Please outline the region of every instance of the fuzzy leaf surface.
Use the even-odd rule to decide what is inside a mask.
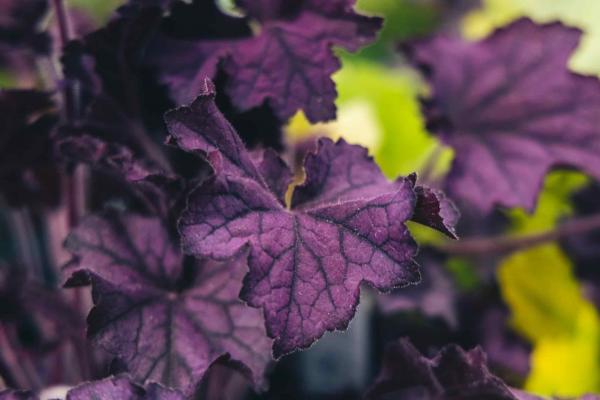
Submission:
[[[179,225],[184,250],[190,254],[218,259],[230,257],[246,245],[250,246],[249,269],[240,296],[252,306],[262,308],[266,317],[267,332],[274,338],[274,355],[278,357],[310,345],[327,331],[346,328],[358,304],[360,283],[366,282],[382,291],[419,282],[420,276],[414,258],[417,248],[404,223],[414,215],[418,196],[414,188],[414,178],[400,178],[393,182],[387,181],[364,149],[341,140],[335,143],[327,139],[319,140],[317,151],[306,158],[306,181],[294,190],[290,209],[282,202],[282,184],[273,185],[273,177],[290,177],[284,162],[268,162],[268,169],[248,152],[233,129],[214,105],[214,89],[207,81],[203,94],[192,104],[167,113],[166,121],[170,134],[169,142],[208,159],[215,172],[215,177],[205,183],[190,195]]]
[[[263,319],[258,311],[247,306],[237,299],[245,272],[244,254],[240,254],[224,263],[212,261],[186,260],[179,251],[179,246],[173,242],[159,219],[128,215],[108,214],[104,216],[89,216],[69,236],[66,245],[75,257],[66,268],[68,287],[92,280],[94,308],[88,317],[88,333],[94,341],[122,360],[136,380],[143,383],[150,380],[191,393],[211,364],[220,357],[229,357],[243,365],[243,371],[261,385],[265,368],[270,359],[269,353],[270,341],[265,334]]]

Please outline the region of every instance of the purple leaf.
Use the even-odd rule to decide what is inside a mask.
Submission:
[[[272,177],[289,177],[281,161],[270,161],[267,169],[263,162],[258,165],[213,103],[214,93],[210,84],[205,84],[206,91],[191,105],[171,111],[165,117],[171,141],[183,149],[208,158],[217,175],[193,192],[188,199],[188,206],[179,223],[184,250],[191,254],[219,259],[231,257],[248,243],[250,248],[249,269],[241,295],[249,304],[264,309],[268,334],[274,338],[274,355],[278,357],[311,344],[328,330],[344,329],[354,314],[358,301],[360,284],[365,281],[382,291],[419,282],[418,268],[413,260],[417,247],[403,223],[414,215],[417,198],[412,179],[400,178],[394,182],[387,181],[364,149],[341,140],[335,143],[327,139],[320,140],[316,153],[306,158],[306,182],[297,188],[292,197],[291,210],[281,202],[283,181]]]
[[[308,153],[305,158],[304,166],[307,178],[294,192],[292,200],[292,208],[305,208],[320,203],[336,202],[342,195],[346,201],[367,197],[374,193],[390,190],[390,183],[381,173],[379,168],[365,149],[359,146],[353,146],[341,141],[336,147],[322,147],[317,153]],[[455,206],[441,191],[421,186],[415,186],[417,176],[413,174],[406,178],[399,178],[398,183],[405,180],[411,183],[414,188],[416,199],[415,211],[411,219],[415,221],[441,231],[453,238],[457,238],[454,228],[459,219],[460,214]],[[342,151],[337,147],[343,147]]]
[[[279,201],[283,204],[285,203],[285,197],[287,190],[293,179],[293,174],[284,162],[274,150],[268,148],[256,151],[252,155],[253,161],[258,168],[260,174],[264,179],[269,188],[277,197]]]
[[[166,119],[170,135],[165,142],[175,145],[202,156],[206,156],[217,173],[243,176],[253,179],[260,179],[258,168],[254,164],[250,154],[239,150],[244,148],[244,144],[228,121],[222,116],[214,101],[215,93],[215,88],[210,80],[205,79],[200,96],[189,106],[184,106],[168,113]],[[177,113],[177,119],[167,117]],[[196,131],[202,132],[200,136]]]
[[[526,19],[521,19],[506,27],[500,29],[484,40],[473,43],[455,37],[439,36],[407,46],[409,56],[426,74],[432,87],[433,97],[424,104],[429,128],[455,150],[455,159],[447,180],[448,191],[454,197],[463,199],[482,211],[490,211],[494,205],[533,209],[545,174],[551,168],[565,165],[579,168],[596,177],[600,178],[600,92],[599,79],[572,73],[567,66],[568,60],[579,42],[581,31],[558,24],[537,25]]]
[[[480,348],[475,348],[467,352],[455,345],[446,346],[432,359],[426,358],[412,345],[408,339],[401,339],[387,346],[384,358],[383,367],[375,383],[366,395],[366,399],[373,400],[393,399],[399,400],[436,399],[444,400],[459,399],[512,400],[541,399],[538,397],[524,397],[516,393],[488,370],[485,355]]]
[[[361,16],[353,11],[354,0],[340,0],[332,1],[306,0],[290,2],[274,0],[255,2],[239,2],[249,15],[260,22],[260,30],[253,36],[246,20],[222,15],[212,0],[203,6],[205,13],[198,13],[200,18],[208,20],[211,28],[215,20],[220,21],[222,26],[219,30],[207,28],[207,32],[195,32],[195,40],[185,42],[166,35],[159,38],[152,53],[156,54],[154,61],[158,66],[164,82],[170,86],[173,98],[179,103],[188,103],[199,93],[206,77],[214,79],[221,61],[227,78],[225,92],[239,111],[246,111],[268,103],[280,119],[285,120],[292,116],[297,110],[302,109],[310,121],[314,122],[332,119],[335,115],[334,100],[336,96],[335,85],[329,76],[341,67],[339,61],[334,55],[331,48],[335,44],[353,52],[373,40],[381,25],[381,19]],[[223,32],[223,26],[231,26],[233,34]]]
[[[165,169],[169,169],[168,162],[159,144],[164,138],[164,125],[161,118],[163,113],[172,106],[165,91],[142,63],[148,42],[155,32],[161,22],[161,13],[158,8],[148,7],[124,16],[119,16],[103,27],[67,45],[61,59],[67,81],[82,96],[75,113],[76,121],[69,128],[79,134],[83,133],[127,145],[136,155],[143,154],[157,162]]]
[[[175,205],[182,201],[183,187],[182,180],[176,176],[163,171],[159,167],[144,159],[135,158],[129,148],[110,142],[106,142],[91,136],[84,135],[80,136],[69,136],[57,142],[57,152],[66,159],[88,164],[93,168],[110,174],[123,179],[126,183],[130,183],[147,206],[151,212],[163,217],[169,216],[173,211],[178,209]]]
[[[244,370],[258,385],[262,384],[264,369],[269,361],[270,340],[266,337],[260,313],[239,301],[238,296],[245,271],[245,254],[239,254],[223,263],[185,259],[158,219],[129,215],[110,214],[103,217],[89,216],[68,238],[66,246],[76,258],[66,268],[68,286],[84,283],[89,278],[93,285],[94,308],[88,318],[88,334],[105,349],[120,358],[138,382],[157,381],[188,393],[192,392],[210,365],[220,357],[227,356],[244,365]]]
[[[168,389],[158,384],[149,384],[146,389],[132,382],[125,376],[118,376],[116,377],[110,377],[102,380],[84,383],[70,390],[67,394],[66,400],[79,400],[100,399],[123,400],[185,400],[183,394],[177,391]]]

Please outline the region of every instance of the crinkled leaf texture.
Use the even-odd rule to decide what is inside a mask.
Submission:
[[[249,15],[247,20],[226,16],[219,11],[214,1],[203,1],[198,17],[206,20],[204,24],[206,32],[195,32],[196,40],[187,42],[167,36],[158,39],[151,51],[155,56],[154,62],[158,65],[163,81],[168,84],[175,100],[180,104],[192,101],[199,91],[206,76],[214,79],[221,62],[227,79],[225,90],[233,103],[239,110],[244,111],[261,106],[266,100],[280,119],[284,120],[292,116],[298,109],[302,109],[311,122],[334,119],[336,90],[330,75],[341,67],[331,48],[334,44],[353,52],[373,40],[382,23],[380,18],[357,15],[353,10],[355,0],[304,0],[239,1],[238,5]],[[253,35],[249,25],[250,19],[260,22],[260,29]],[[232,30],[215,28],[215,20]]]
[[[408,339],[401,339],[387,346],[384,358],[383,367],[375,383],[370,389],[366,396],[366,400],[382,400],[386,399],[403,400],[440,400],[463,399],[494,400],[541,400],[540,397],[530,395],[508,387],[504,382],[489,371],[486,362],[486,356],[480,348],[475,348],[469,351],[465,351],[456,345],[450,345],[443,348],[435,357],[430,359],[424,356],[412,345]]]
[[[105,349],[121,359],[138,382],[155,381],[181,390],[187,394],[193,392],[207,369],[217,358],[228,357],[242,366],[243,372],[252,377],[258,385],[262,385],[264,369],[270,360],[269,349],[272,343],[266,336],[263,319],[258,311],[247,306],[237,299],[246,270],[244,253],[240,253],[225,262],[189,260],[184,258],[159,219],[113,213],[100,216],[89,216],[70,234],[65,246],[74,254],[74,259],[66,268],[68,287],[92,280],[94,307],[88,318],[88,334]]]
[[[495,205],[533,209],[546,171],[557,166],[570,166],[579,168],[600,179],[600,84],[597,78],[580,75],[568,70],[567,61],[579,42],[581,32],[557,23],[538,25],[527,19],[521,19],[506,27],[500,29],[484,40],[474,43],[455,37],[439,36],[405,46],[409,57],[427,74],[434,96],[423,103],[429,129],[438,135],[455,150],[455,159],[447,180],[448,192],[454,197],[463,199],[482,211],[489,211]]]
[[[420,221],[437,228],[440,221],[450,222],[441,229],[452,236],[456,211],[446,198],[447,205],[423,200],[415,188],[415,177],[401,178],[392,183],[387,180],[364,148],[341,141],[320,140],[316,152],[307,155],[304,167],[306,172],[305,182],[294,190],[290,207],[285,206],[283,199],[292,177],[286,165],[273,154],[258,159],[247,151],[237,134],[215,106],[213,85],[207,80],[202,94],[189,106],[181,107],[166,114],[166,121],[170,134],[169,141],[183,149],[207,158],[216,174],[191,194],[179,225],[184,250],[190,254],[218,259],[230,257],[249,244],[249,270],[240,296],[252,306],[264,309],[268,334],[274,338],[274,355],[278,357],[310,345],[328,330],[345,329],[355,312],[359,297],[359,287],[362,282],[367,282],[381,291],[417,283],[420,277],[414,257],[418,248],[403,222],[418,214]],[[436,210],[454,210],[454,214],[442,216],[416,207],[432,207]]]

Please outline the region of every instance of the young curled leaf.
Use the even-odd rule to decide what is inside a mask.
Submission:
[[[411,60],[423,70],[432,88],[432,98],[424,101],[424,109],[429,129],[454,149],[455,159],[447,180],[447,188],[451,195],[464,200],[484,212],[488,212],[496,205],[533,209],[545,175],[552,167],[569,166],[578,168],[600,179],[600,83],[597,78],[574,73],[567,68],[568,59],[578,45],[581,32],[557,23],[538,25],[527,19],[521,19],[499,30],[480,42],[468,42],[459,38],[440,35],[428,40],[415,42],[405,47]]]
[[[261,387],[265,367],[270,362],[269,348],[271,344],[265,333],[263,320],[259,311],[248,307],[237,299],[246,270],[244,253],[239,253],[225,262],[201,261],[184,258],[159,219],[130,215],[109,214],[87,217],[70,235],[66,242],[66,248],[74,254],[74,260],[66,266],[66,287],[92,281],[94,306],[88,318],[88,334],[94,341],[119,358],[138,382],[155,381],[181,390],[187,394],[192,393],[211,364],[221,357],[228,357],[242,365],[243,371]]]
[[[414,258],[418,247],[403,223],[422,212],[417,210],[420,203],[428,208],[427,202],[419,202],[412,178],[400,178],[391,183],[384,177],[365,149],[342,141],[320,140],[316,152],[308,155],[305,162],[306,181],[294,190],[289,209],[282,201],[283,181],[289,181],[290,173],[282,161],[258,164],[214,104],[214,91],[210,82],[205,82],[203,94],[189,106],[182,107],[167,113],[165,118],[170,134],[169,141],[208,160],[215,172],[215,177],[207,181],[191,194],[179,225],[185,251],[193,255],[221,259],[230,257],[247,245],[250,249],[249,267],[240,296],[252,306],[264,309],[268,334],[274,338],[274,355],[278,357],[310,345],[327,331],[346,328],[358,304],[360,283],[366,282],[382,291],[417,283],[420,277]]]

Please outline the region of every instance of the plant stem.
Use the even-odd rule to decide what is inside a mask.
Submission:
[[[70,230],[77,226],[86,209],[87,197],[86,183],[87,179],[87,169],[83,166],[77,166],[71,175],[63,175],[63,195],[66,202],[66,225]],[[72,125],[79,117],[79,95],[75,86],[79,82],[69,82],[64,84],[62,90],[64,105],[64,122]],[[59,32],[61,49],[63,50],[72,37],[71,26],[64,0],[52,0]],[[78,366],[77,372],[82,380],[90,379],[90,362],[88,354],[90,349],[85,337],[80,340],[74,340],[73,344]],[[73,301],[75,308],[81,311],[84,316],[90,307],[86,299],[87,288],[76,288],[73,293]],[[57,267],[63,263],[58,262],[62,255],[60,251],[55,251],[55,259]],[[67,357],[67,353],[63,352],[61,357]],[[64,238],[59,229],[59,237]]]
[[[552,230],[539,233],[509,236],[503,236],[474,238],[466,239],[455,242],[447,242],[434,246],[440,251],[450,255],[471,256],[510,253],[553,241],[572,235],[582,235],[596,230],[600,230],[600,214],[595,214],[590,216],[582,217],[570,220]]]
[[[61,47],[64,47],[71,37],[71,29],[68,17],[65,6],[63,0],[52,0],[53,7],[55,11],[57,20],[57,24],[59,29],[59,34],[61,45]]]
[[[59,32],[60,46],[62,50],[71,39],[71,27],[67,11],[65,7],[64,0],[52,0],[53,9],[54,9]],[[64,100],[64,118],[68,121],[72,121],[75,116],[75,97],[74,90],[71,84],[66,84],[62,89]]]

